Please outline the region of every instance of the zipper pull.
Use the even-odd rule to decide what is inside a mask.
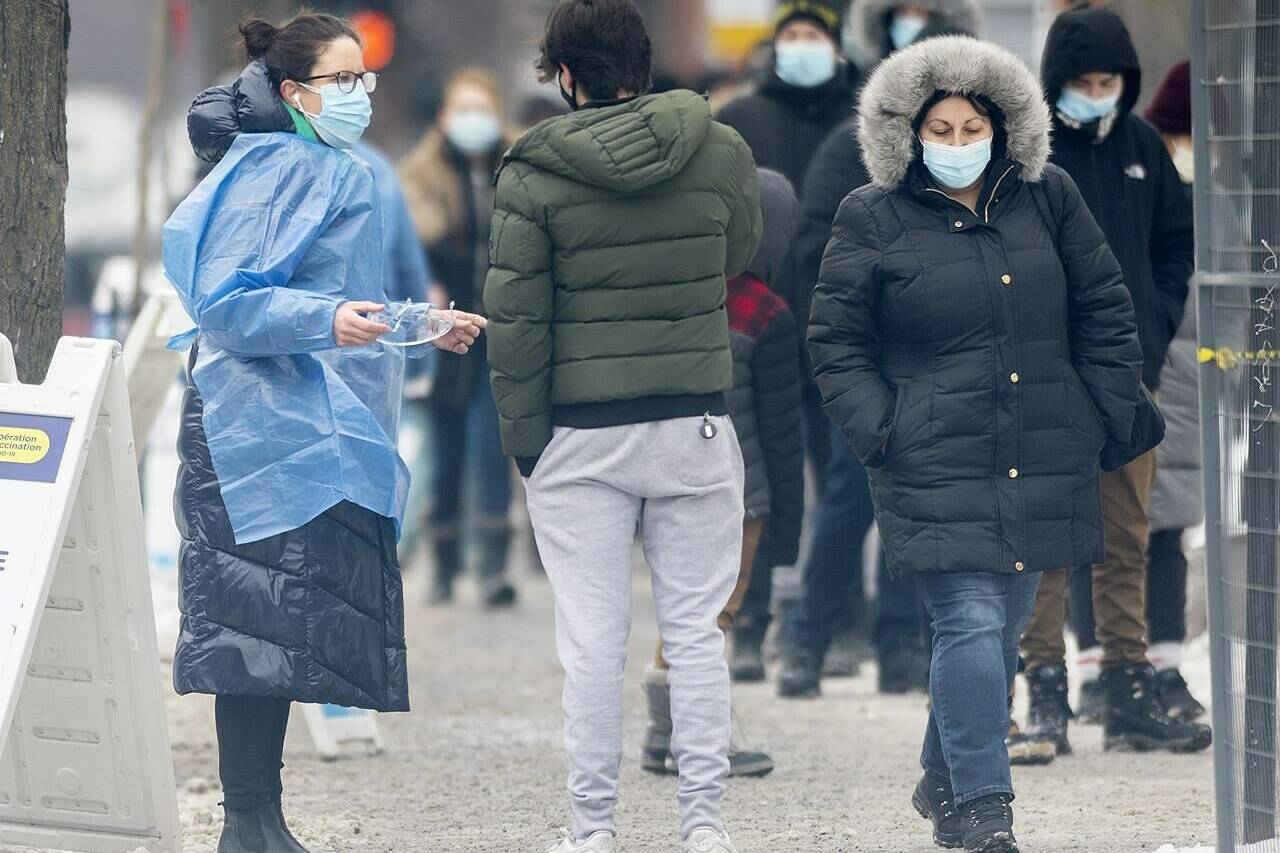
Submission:
[[[718,433],[717,428],[712,420],[709,412],[704,414],[700,432],[703,438],[709,440],[714,439]]]

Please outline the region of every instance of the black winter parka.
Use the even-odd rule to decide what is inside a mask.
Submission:
[[[1115,258],[1069,176],[1046,163],[1048,115],[1036,81],[1010,53],[971,39],[950,36],[917,45],[884,62],[863,96],[861,140],[873,183],[850,194],[840,206],[820,271],[809,331],[810,352],[825,408],[869,471],[877,517],[890,568],[897,573],[1038,571],[1100,562],[1104,559],[1098,457],[1106,437],[1128,437],[1138,396],[1141,358],[1132,306]],[[948,197],[932,180],[913,145],[911,120],[934,90],[957,91],[957,78],[996,101],[1009,119],[1008,150],[989,166],[975,212]],[[1049,224],[1031,193],[1035,179],[1061,221]]]

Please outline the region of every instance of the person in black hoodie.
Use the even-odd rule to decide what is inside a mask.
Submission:
[[[829,132],[851,113],[857,70],[840,56],[843,21],[841,6],[832,0],[785,0],[778,9],[773,40],[773,61],[752,93],[729,102],[716,115],[717,120],[737,130],[750,147],[758,167],[779,172],[795,187],[799,187],[816,149]],[[735,632],[733,670],[735,680],[753,681],[764,678],[762,646],[769,622],[771,591],[763,586],[769,578],[766,572],[754,577],[740,620],[742,630]],[[805,395],[806,445],[818,471],[824,471],[829,450],[828,427],[811,387]],[[789,254],[769,286],[785,300],[796,318],[807,316],[807,296],[801,306],[795,285],[793,259]]]
[[[1128,31],[1118,16],[1103,8],[1085,8],[1061,14],[1050,29],[1043,55],[1042,81],[1053,112],[1054,138],[1052,161],[1071,175],[1119,261],[1133,303],[1143,352],[1143,382],[1155,392],[1168,349],[1182,320],[1193,262],[1192,208],[1176,169],[1156,129],[1131,111],[1140,94],[1140,63]],[[1154,450],[1117,471],[1103,473],[1102,487],[1107,553],[1105,562],[1093,568],[1068,567],[1079,582],[1092,582],[1092,601],[1102,653],[1098,694],[1104,699],[1104,748],[1189,751],[1206,748],[1211,740],[1207,727],[1170,719],[1159,702],[1154,673],[1148,661],[1144,599],[1148,532],[1147,507],[1157,465]],[[1059,753],[1069,753],[1067,687],[1063,635],[1066,570],[1047,572],[1039,590],[1036,613],[1022,641],[1031,696],[1029,736],[1053,741]],[[1073,611],[1088,606],[1090,594],[1073,596]]]
[[[804,566],[802,591],[786,622],[778,693],[785,697],[811,697],[819,694],[821,675],[853,674],[855,618],[863,574],[862,544],[873,522],[872,503],[866,473],[842,437],[818,411],[832,439],[822,498],[815,516],[812,543]],[[805,327],[823,253],[831,235],[832,222],[845,195],[870,182],[857,140],[857,111],[831,131],[812,159],[801,194],[801,225],[795,237],[796,313]],[[927,658],[914,582],[890,576],[882,558],[878,573],[878,596],[873,636],[878,662],[880,691],[897,694],[927,684]],[[891,52],[902,10],[884,0],[867,0],[852,7],[857,36],[865,50]],[[972,35],[980,15],[972,0],[935,1],[915,42],[942,35]]]

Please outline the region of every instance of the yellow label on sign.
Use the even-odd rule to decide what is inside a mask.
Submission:
[[[43,460],[49,452],[51,444],[49,434],[42,430],[29,428],[0,427],[0,462],[16,464],[35,464]]]

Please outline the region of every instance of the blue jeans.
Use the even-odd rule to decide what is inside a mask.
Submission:
[[[488,383],[486,371],[476,371],[467,409],[430,404],[434,442],[433,500],[429,528],[436,536],[461,536],[464,492],[471,490],[473,511],[480,525],[506,526],[512,494],[510,465],[501,448],[498,413]]]
[[[815,512],[813,537],[803,574],[803,589],[788,625],[790,640],[812,650],[820,656],[825,654],[833,633],[861,586],[863,573],[862,550],[864,539],[874,520],[873,504],[866,472],[853,453],[842,433],[831,425],[831,457],[827,468],[825,491]]]
[[[977,573],[923,573],[916,576],[920,592],[933,624],[934,640],[930,682],[932,705],[921,758],[922,768],[931,775],[951,782],[957,805],[1000,792],[1013,796],[1009,759],[1005,743],[1009,727],[1009,697],[1016,673],[1020,638],[1032,616],[1040,575]]]

